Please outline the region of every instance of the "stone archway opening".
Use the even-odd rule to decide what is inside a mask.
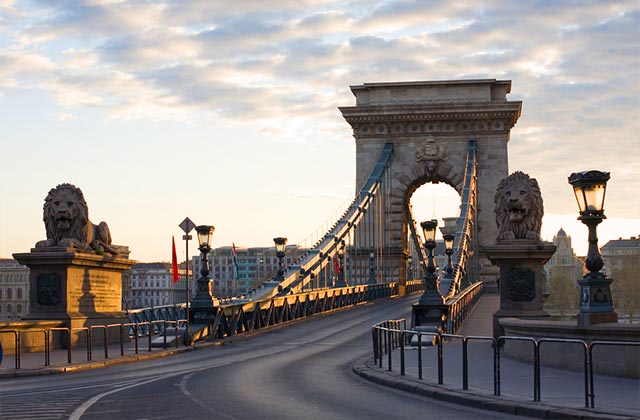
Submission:
[[[444,218],[459,217],[461,198],[458,192],[451,186],[443,182],[427,182],[417,187],[409,196],[408,199],[413,211],[413,215],[418,223],[427,220],[438,219],[438,227],[444,226]],[[441,239],[442,235],[439,228],[436,234],[436,239]]]
[[[407,200],[410,206],[412,214],[418,227],[419,243],[423,241],[419,227],[420,222],[434,219],[438,220],[438,228],[436,232],[436,240],[438,244],[435,255],[436,265],[440,271],[446,268],[446,257],[443,246],[442,237],[442,228],[446,226],[448,233],[455,233],[453,226],[456,222],[460,211],[461,197],[457,190],[446,182],[430,181],[419,181],[407,191]],[[407,236],[404,240],[404,248],[408,250],[407,269],[407,280],[421,279],[423,275],[419,262],[419,253],[415,248],[415,242],[411,236],[411,230],[407,229]]]

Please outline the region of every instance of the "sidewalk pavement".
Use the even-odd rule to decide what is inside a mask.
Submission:
[[[568,418],[619,419],[640,418],[640,380],[602,375],[594,375],[595,408],[585,408],[585,373],[541,366],[541,402],[534,402],[533,365],[513,359],[501,354],[500,361],[500,396],[494,396],[493,365],[493,350],[489,341],[468,341],[468,390],[462,390],[462,346],[459,340],[450,340],[444,344],[443,359],[443,385],[438,385],[437,356],[437,347],[422,347],[423,379],[419,380],[417,347],[405,347],[405,376],[400,375],[400,348],[392,352],[391,372],[389,371],[387,355],[383,357],[382,368],[371,359],[362,360],[354,366],[353,371],[361,376],[378,383],[434,398],[480,408],[539,418]],[[492,315],[500,301],[498,295],[484,295],[459,334],[469,336],[492,336]]]
[[[71,355],[71,363],[68,363],[68,351],[64,349],[51,349],[49,364],[45,365],[45,352],[20,352],[20,368],[16,369],[16,359],[15,355],[4,354],[0,366],[0,378],[28,376],[43,375],[89,369],[118,364],[154,359],[197,349],[200,345],[192,347],[181,345],[176,348],[175,344],[166,348],[160,347],[153,347],[149,350],[147,337],[140,337],[137,354],[134,340],[124,344],[124,354],[121,354],[121,348],[119,344],[108,346],[106,358],[103,345],[93,345],[90,357],[87,353],[87,349],[82,347],[72,348]],[[210,345],[215,343],[204,343]]]

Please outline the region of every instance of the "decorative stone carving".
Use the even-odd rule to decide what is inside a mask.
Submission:
[[[416,160],[418,163],[422,162],[426,162],[426,173],[432,173],[440,163],[446,159],[446,153],[445,146],[437,143],[434,136],[430,135],[424,141],[417,143],[415,152],[416,156]]]
[[[111,235],[107,223],[103,222],[97,225],[91,223],[88,217],[88,209],[87,204],[80,189],[71,184],[63,183],[50,190],[45,200],[43,219],[45,224],[47,239],[36,243],[36,248],[55,247],[72,248],[84,253],[102,254],[110,254],[117,257],[121,252],[118,246],[112,245]]]
[[[54,306],[60,304],[62,300],[61,278],[56,274],[48,273],[44,273],[36,276],[36,282],[37,286],[36,297],[37,303],[44,306]]]
[[[444,146],[438,144],[434,136],[428,136],[424,141],[416,145],[416,162],[425,162],[441,160],[445,160],[445,153]]]
[[[530,269],[523,269],[518,267],[514,267],[508,271],[506,277],[507,297],[512,301],[516,302],[521,301],[528,302],[533,300],[536,296],[536,290],[535,273]]]
[[[539,241],[543,212],[543,202],[537,180],[520,171],[516,171],[500,182],[495,195],[495,211],[499,234],[497,238],[498,242],[505,240],[523,239]]]

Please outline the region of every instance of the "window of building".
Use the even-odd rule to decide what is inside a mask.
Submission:
[[[19,300],[23,299],[23,293],[22,288],[18,288],[17,291],[17,299]]]
[[[13,292],[11,288],[8,288],[7,291],[7,299],[9,299],[9,300],[13,298]]]
[[[12,312],[12,306],[13,305],[9,304],[7,306],[7,312],[10,313]]]
[[[22,313],[22,306],[23,305],[19,304],[17,306],[17,313]]]

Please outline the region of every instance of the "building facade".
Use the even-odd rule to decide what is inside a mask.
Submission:
[[[185,302],[186,282],[186,271],[183,266],[179,268],[179,279],[177,283],[173,283],[172,264],[167,262],[155,262],[151,263],[137,263],[132,268],[130,278],[130,288],[126,294],[125,305],[125,309],[132,309],[166,305]],[[195,291],[194,282],[189,285],[192,293]]]
[[[0,321],[11,321],[20,319],[29,313],[29,268],[20,264],[15,259],[0,259]]]
[[[567,235],[565,231],[561,228],[553,239],[553,243],[557,248],[555,253],[551,258],[544,266],[548,279],[555,278],[565,278],[575,280],[581,279],[584,273],[583,261],[575,255],[572,245],[572,241],[571,237]]]
[[[543,285],[544,309],[552,314],[562,316],[573,316],[578,312],[579,298],[579,286],[577,282],[584,275],[584,263],[583,259],[576,256],[572,247],[572,241],[570,236],[561,228],[553,239],[553,243],[556,247],[556,252],[544,266],[546,277]]]
[[[213,249],[208,255],[208,259],[210,272],[209,276],[213,281],[213,295],[220,298],[245,295],[265,281],[269,280],[275,276],[278,270],[278,259],[276,254],[275,247],[236,247],[237,258],[234,263],[233,247],[227,246]],[[295,245],[288,245],[286,249],[286,254],[283,260],[285,267],[293,264],[304,252]],[[199,278],[202,264],[200,256],[193,256],[192,263],[195,281]]]
[[[615,271],[633,267],[640,267],[640,236],[627,239],[620,238],[616,240],[611,240],[604,245],[601,249],[602,258],[605,264],[603,271],[610,276],[614,276]]]

